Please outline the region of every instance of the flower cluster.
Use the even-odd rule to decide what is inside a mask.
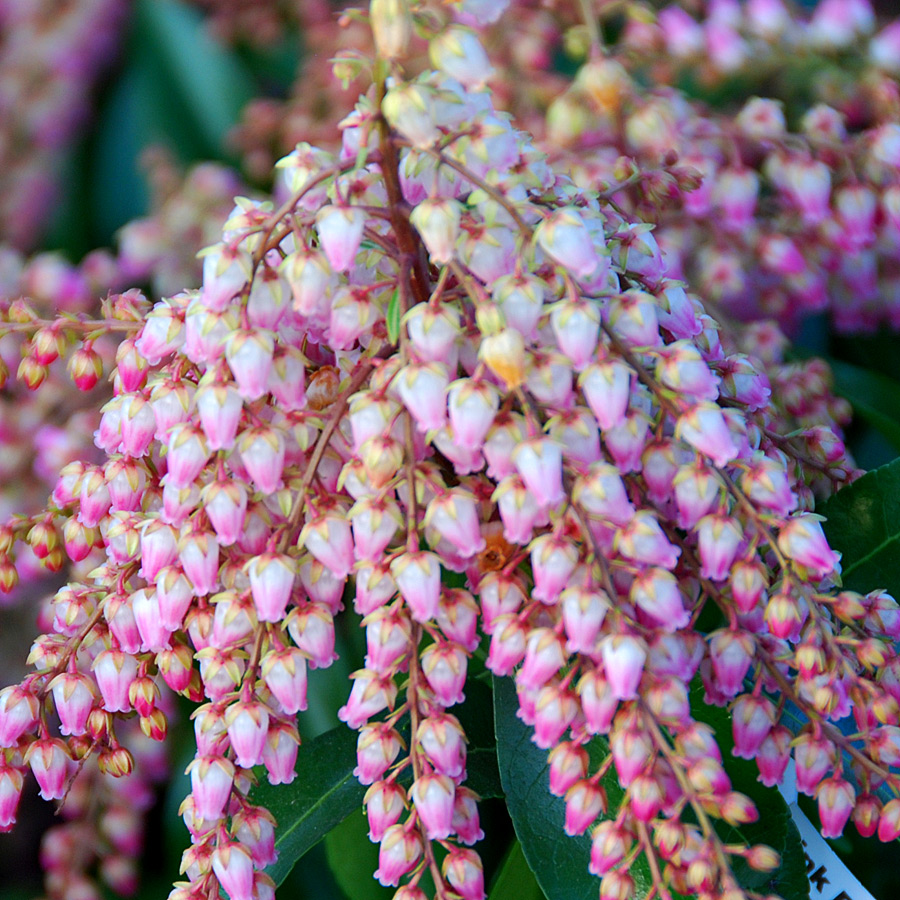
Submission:
[[[297,778],[297,714],[307,707],[307,672],[335,661],[335,619],[350,602],[365,628],[366,656],[338,716],[359,734],[357,776],[365,786],[370,837],[380,845],[377,878],[403,900],[422,900],[428,871],[438,898],[484,898],[477,797],[466,785],[466,737],[454,709],[464,698],[469,661],[484,637],[489,671],[515,679],[520,716],[550,760],[550,791],[565,799],[567,833],[592,833],[591,862],[602,900],[632,897],[631,862],[644,853],[659,896],[744,897],[732,871],[737,857],[762,870],[778,865],[773,851],[722,841],[714,820],[740,826],[758,815],[750,800],[733,789],[715,735],[692,711],[688,686],[698,677],[708,703],[731,707],[735,755],[756,760],[763,783],[777,785],[793,755],[799,790],[817,797],[823,834],[838,836],[851,816],[861,833],[900,837],[900,607],[887,593],[839,591],[839,557],[825,540],[813,495],[854,477],[821,365],[788,366],[777,328],[758,324],[738,342],[683,283],[647,223],[618,196],[644,181],[699,186],[672,161],[633,170],[599,192],[584,176],[618,148],[573,169],[571,154],[547,155],[492,102],[492,65],[477,31],[500,17],[505,3],[467,0],[454,9],[393,0],[372,0],[369,13],[375,57],[336,63],[342,76],[371,68],[373,80],[342,122],[339,148],[301,143],[278,163],[281,203],[240,198],[216,243],[203,250],[203,284],[150,304],[134,291],[110,300],[97,330],[126,330],[93,442],[106,458],[75,460],[62,470],[45,515],[12,520],[0,533],[0,574],[13,570],[18,546],[75,563],[70,582],[56,592],[23,681],[0,692],[0,828],[11,827],[28,768],[48,799],[62,800],[96,759],[98,780],[134,777],[141,741],[166,738],[170,691],[192,701],[196,752],[181,813],[192,840],[170,900],[272,898],[275,886],[263,870],[275,859],[273,816],[250,798],[258,769],[276,786]],[[63,865],[71,830],[49,845],[51,897],[67,898],[85,875]],[[427,39],[430,67],[411,77],[401,68],[414,33]],[[112,843],[100,869],[122,875],[113,828],[103,816],[95,826]],[[22,302],[9,315],[37,349],[40,328]],[[609,757],[593,764],[585,746],[598,734],[609,738]],[[611,770],[625,791],[613,807],[601,780]],[[789,699],[808,722],[793,732],[783,713]],[[883,159],[885,178],[900,179],[900,165]],[[853,714],[857,730],[849,737],[836,723]],[[613,63],[593,61],[579,82]],[[122,793],[107,785],[112,811]]]

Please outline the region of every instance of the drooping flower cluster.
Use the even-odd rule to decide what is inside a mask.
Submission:
[[[466,785],[466,737],[453,709],[464,699],[468,661],[485,635],[491,672],[515,678],[521,716],[550,760],[550,791],[565,798],[567,833],[592,832],[591,863],[603,900],[632,896],[631,860],[645,853],[659,894],[742,897],[731,870],[733,856],[771,868],[772,853],[721,842],[712,820],[743,824],[757,815],[750,801],[732,789],[714,733],[691,712],[687,686],[699,674],[709,703],[731,706],[736,755],[756,760],[764,784],[778,784],[793,753],[800,791],[817,795],[824,834],[839,835],[848,819],[886,841],[900,836],[900,799],[883,800],[876,788],[899,792],[900,612],[890,595],[834,592],[839,563],[813,511],[813,489],[853,475],[823,384],[818,405],[804,396],[817,367],[780,368],[778,406],[765,367],[781,363],[778,332],[758,325],[746,354],[734,348],[700,298],[670,276],[653,230],[612,197],[572,178],[493,106],[490,65],[475,28],[500,16],[504,4],[465,2],[454,22],[445,8],[372,0],[375,80],[342,123],[342,144],[335,152],[303,142],[278,164],[287,197],[281,205],[241,198],[217,242],[203,253],[203,285],[147,306],[133,293],[109,301],[110,319],[131,333],[117,351],[113,390],[93,438],[105,461],[76,461],[62,469],[46,517],[12,521],[0,535],[0,571],[13,565],[17,544],[64,552],[81,567],[52,600],[53,620],[32,647],[30,675],[0,693],[0,827],[11,826],[27,767],[48,799],[63,799],[73,774],[97,759],[102,776],[129,776],[134,764],[126,733],[135,724],[153,741],[166,737],[166,690],[193,701],[196,751],[182,813],[192,840],[172,900],[199,900],[223,889],[232,900],[273,897],[274,821],[248,797],[257,765],[278,785],[296,778],[297,716],[307,705],[307,672],[335,660],[335,621],[346,599],[363,618],[367,651],[339,717],[359,733],[357,777],[365,784],[370,837],[380,845],[377,878],[405,900],[419,900],[426,870],[439,897],[484,898],[477,799]],[[428,37],[432,69],[406,78],[400,64],[414,28]],[[612,810],[600,778],[612,766],[626,793]],[[608,736],[611,757],[594,767],[584,747],[596,735]],[[789,698],[809,723],[794,735],[781,718]],[[38,333],[21,303],[12,309],[14,323]],[[853,713],[858,728],[850,738],[835,723]],[[696,628],[702,612],[719,624],[707,635]],[[64,877],[51,894],[67,897]]]

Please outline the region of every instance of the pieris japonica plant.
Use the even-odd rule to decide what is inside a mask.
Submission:
[[[575,151],[541,144],[494,104],[495,67],[479,35],[506,12],[502,0],[442,4],[376,0],[346,17],[371,29],[371,51],[341,54],[333,73],[359,89],[334,149],[302,142],[278,163],[277,201],[239,198],[217,241],[202,252],[202,285],[151,303],[135,290],[108,298],[101,321],[74,314],[44,320],[26,301],[9,305],[2,329],[27,338],[27,359],[48,368],[62,353],[78,386],[93,387],[103,368],[91,342],[119,336],[112,387],[93,438],[101,457],[65,465],[44,511],[12,518],[0,530],[0,587],[12,588],[22,546],[70,577],[48,603],[24,680],[0,691],[0,828],[12,828],[27,773],[73,817],[44,847],[48,895],[69,900],[93,890],[72,849],[89,834],[103,880],[122,892],[133,885],[142,809],[163,766],[154,742],[165,742],[175,694],[190,702],[196,747],[181,813],[191,841],[170,900],[269,900],[279,822],[259,800],[261,781],[285,787],[306,777],[297,723],[308,704],[308,673],[336,660],[336,625],[350,617],[364,629],[365,657],[347,684],[340,729],[356,732],[356,764],[371,840],[379,845],[376,878],[401,900],[481,900],[485,895],[479,815],[461,710],[475,678],[515,697],[516,715],[546,766],[539,786],[563,808],[562,836],[546,821],[543,840],[589,839],[588,867],[601,900],[763,897],[779,854],[742,836],[760,811],[733,783],[732,757],[754,762],[763,786],[780,785],[792,758],[799,790],[817,800],[822,834],[839,836],[851,817],[859,832],[888,841],[900,837],[900,607],[878,584],[867,595],[842,588],[840,554],[828,544],[815,503],[858,475],[840,437],[844,406],[831,396],[821,367],[783,367],[783,338],[774,326],[719,322],[690,284],[676,279],[629,189],[644,183],[670,186],[670,200],[702,190],[702,172],[666,154],[649,170],[617,156],[604,182],[586,176]],[[879,176],[900,185],[900,167],[884,156]],[[497,726],[502,788],[516,811]],[[707,707],[729,710],[713,727]]]

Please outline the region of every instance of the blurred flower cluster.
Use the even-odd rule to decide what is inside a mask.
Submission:
[[[161,753],[177,693],[192,703],[196,750],[181,814],[192,841],[170,900],[273,898],[276,820],[250,794],[259,777],[275,785],[293,782],[309,672],[335,662],[335,619],[351,605],[365,629],[366,654],[338,717],[356,732],[370,838],[380,846],[376,877],[402,900],[422,900],[429,879],[437,898],[484,898],[477,797],[466,784],[466,735],[453,709],[463,702],[473,654],[496,676],[514,678],[521,717],[550,761],[549,791],[565,800],[565,832],[589,833],[601,900],[628,900],[636,889],[630,866],[642,854],[658,897],[744,898],[734,867],[777,868],[774,850],[724,841],[715,822],[741,827],[759,815],[750,799],[734,790],[716,734],[691,709],[690,683],[699,680],[707,704],[730,707],[735,755],[756,762],[763,785],[779,784],[792,757],[800,791],[816,798],[823,835],[839,836],[847,823],[886,842],[900,835],[900,607],[886,591],[841,591],[839,555],[828,545],[814,504],[858,475],[841,437],[849,408],[833,396],[825,364],[790,362],[780,325],[827,306],[841,328],[892,320],[900,214],[900,142],[891,26],[873,39],[867,3],[822,4],[801,29],[778,2],[714,3],[701,21],[673,7],[653,22],[640,6],[608,55],[597,10],[579,24],[570,9],[482,0],[445,4],[378,0],[334,19],[315,3],[303,11],[327,53],[308,60],[291,116],[242,135],[257,169],[292,127],[270,199],[240,197],[218,216],[237,183],[225,170],[200,166],[177,187],[160,163],[157,213],[122,230],[119,255],[96,253],[75,268],[52,256],[3,256],[2,358],[13,378],[5,389],[3,475],[53,483],[47,507],[27,506],[0,526],[0,591],[49,570],[68,580],[46,599],[25,678],[0,692],[0,829],[12,827],[27,772],[71,817],[49,833],[42,852],[49,898],[99,897],[92,876],[124,894],[134,885],[143,811],[166,767]],[[871,61],[858,110],[814,104],[792,132],[778,103],[752,98],[734,115],[710,111],[669,87],[642,88],[637,72],[691,63],[714,82],[742,64],[757,42],[780,53],[790,35],[822,54],[865,40]],[[550,71],[556,50],[580,45],[586,59],[571,82]],[[77,404],[58,399],[95,388],[109,366],[112,393]],[[586,748],[597,735],[609,739],[610,755],[593,763]],[[611,771],[624,792],[612,803],[602,783]],[[126,285],[134,280],[153,286],[159,300]],[[190,260],[202,243],[200,282]],[[4,513],[23,499],[7,489]]]

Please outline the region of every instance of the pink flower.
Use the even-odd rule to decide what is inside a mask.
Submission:
[[[441,569],[439,557],[435,554],[425,551],[413,551],[401,554],[391,562],[391,573],[404,600],[409,608],[413,619],[418,622],[426,622],[435,617],[440,597],[440,577]]]
[[[445,774],[425,773],[413,782],[410,793],[416,812],[423,827],[427,840],[443,840],[452,833],[452,822],[455,791],[455,785],[452,779]]]
[[[234,842],[217,846],[213,852],[211,860],[213,870],[220,884],[227,894],[230,900],[253,900],[253,861],[250,851],[240,843]]]
[[[366,222],[366,212],[360,208],[339,206],[325,206],[319,210],[316,216],[316,226],[323,250],[333,271],[339,273],[348,271],[352,266],[360,246]]]
[[[263,748],[265,744],[269,722],[269,716],[264,704],[254,701],[247,702],[239,701],[228,707],[225,720],[230,741],[235,754],[235,761],[238,766],[249,769],[261,763]]]
[[[779,549],[793,562],[809,571],[812,576],[822,578],[832,573],[839,564],[840,554],[830,549],[820,523],[825,519],[813,514],[798,514],[789,519],[781,529],[778,539]]]
[[[542,506],[555,507],[564,499],[565,494],[562,487],[562,452],[560,446],[552,439],[536,437],[525,440],[512,451],[512,462],[528,488]]]
[[[417,829],[396,824],[388,827],[381,840],[379,852],[379,866],[374,874],[381,885],[397,886],[401,878],[415,867],[423,852],[422,842]]]
[[[603,639],[600,647],[605,672],[612,696],[620,700],[628,700],[636,698],[647,654],[646,646],[642,639],[629,635],[611,635]]]
[[[41,738],[29,745],[24,755],[24,760],[31,768],[40,788],[40,796],[46,800],[59,800],[65,795],[71,769],[74,767],[66,744],[58,739]]]

